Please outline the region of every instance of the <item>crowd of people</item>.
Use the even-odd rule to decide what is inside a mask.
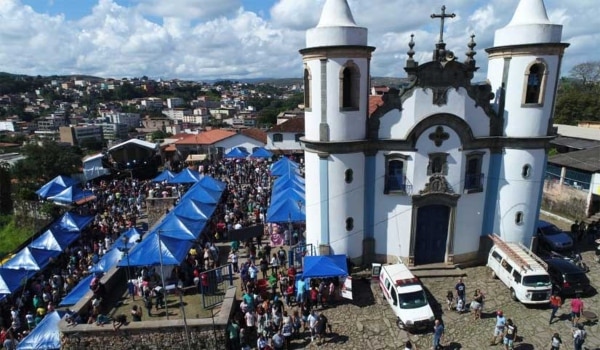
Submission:
[[[123,232],[133,227],[137,227],[145,209],[146,197],[160,197],[181,198],[189,186],[155,182],[128,178],[107,178],[86,183],[85,188],[93,192],[95,198],[72,209],[76,214],[93,216],[91,223],[81,231],[80,237],[42,271],[36,271],[19,292],[6,297],[0,304],[0,343],[10,350],[37,325],[47,313],[52,312],[65,296],[83,279],[90,274],[91,267],[97,263]],[[268,162],[260,160],[225,160],[204,163],[197,168],[201,172],[227,184],[220,202],[202,234],[200,240],[180,266],[175,267],[169,279],[174,280],[181,286],[197,286],[199,292],[208,290],[203,272],[223,264],[227,258],[221,257],[215,243],[219,241],[227,241],[229,231],[264,222],[271,195],[270,191],[271,181]],[[83,323],[102,325],[113,321],[105,315],[107,292],[98,275],[89,286],[95,292],[88,313],[83,312],[77,313],[67,312],[67,322],[72,324]],[[153,268],[139,268],[134,275],[141,280],[139,288],[130,288],[130,292],[140,294],[146,301],[147,316],[152,316],[152,306],[160,308],[162,283]],[[134,321],[142,320],[142,309],[132,310],[130,315]],[[260,246],[252,260],[254,264],[259,253],[261,261],[269,258]],[[236,249],[229,258],[237,266]],[[277,260],[276,266],[285,266],[285,261]],[[245,263],[240,270],[250,270]],[[264,310],[272,310],[271,304]],[[249,248],[251,242],[245,242]]]

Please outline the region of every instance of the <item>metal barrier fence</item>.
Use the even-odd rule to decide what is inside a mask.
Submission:
[[[199,291],[202,296],[202,305],[206,310],[222,303],[224,299],[226,291],[229,287],[233,286],[233,268],[231,263],[213,269],[205,271],[200,274],[200,283],[199,281],[200,289]]]
[[[290,247],[288,251],[288,266],[293,266],[298,270],[302,269],[303,265],[303,256],[312,256],[316,255],[316,251],[313,244],[305,244],[301,243]]]

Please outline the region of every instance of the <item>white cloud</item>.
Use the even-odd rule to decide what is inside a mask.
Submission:
[[[217,17],[227,15],[241,6],[241,0],[175,0],[135,0],[139,3],[137,7],[140,12],[145,15],[150,15],[158,17],[176,17],[191,20],[206,20]]]
[[[279,0],[270,9],[260,10],[270,13],[268,17],[244,10],[240,0],[132,0],[126,2],[115,0],[99,0],[86,17],[69,21],[63,15],[54,16],[38,12],[16,0],[0,0],[0,66],[4,71],[34,75],[65,74],[89,74],[114,77],[147,75],[153,77],[203,79],[301,76],[302,63],[298,50],[305,47],[305,31],[318,22],[324,0]],[[439,34],[439,20],[430,19],[430,13],[440,13],[439,5],[428,1],[410,2],[399,0],[348,0],[357,24],[369,28],[369,44],[376,47],[372,62],[372,74],[376,76],[402,76],[411,33],[415,34],[415,59],[423,63],[430,58]],[[475,34],[478,66],[487,67],[484,49],[492,45],[494,32],[509,22],[519,0],[446,0],[447,12],[455,13],[456,17],[445,21],[444,38],[448,48],[462,61],[471,33]],[[595,29],[600,27],[600,7],[595,6],[597,0],[579,0],[577,5],[559,0],[545,0],[550,20],[564,25],[562,41],[571,43],[565,54],[563,73],[567,73],[574,64],[597,59],[599,36]]]

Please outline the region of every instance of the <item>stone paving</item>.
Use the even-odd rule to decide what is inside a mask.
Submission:
[[[529,307],[511,300],[508,290],[502,282],[491,277],[489,268],[483,266],[464,269],[468,298],[477,287],[482,290],[486,296],[482,319],[476,321],[470,313],[459,314],[446,309],[445,298],[447,291],[453,289],[457,279],[453,277],[424,278],[423,283],[433,297],[430,301],[436,314],[444,321],[446,333],[444,343],[448,349],[499,349],[504,347],[488,345],[493,334],[496,310],[502,310],[507,318],[512,318],[518,328],[518,340],[515,344],[515,349],[525,350],[534,349],[549,349],[551,337],[554,332],[559,333],[563,340],[562,349],[573,349],[571,325],[566,316],[570,311],[569,298],[558,313],[560,320],[555,319],[552,325],[548,324],[550,312],[548,307]],[[409,339],[421,350],[432,348],[432,333],[412,334],[399,330],[395,324],[395,316],[381,295],[378,285],[371,286],[369,279],[355,279],[353,285],[354,301],[342,301],[336,306],[323,310],[332,325],[332,334],[322,346],[310,342],[308,334],[293,341],[293,349],[315,348],[356,350],[373,349],[402,349],[405,341]],[[593,286],[600,286],[600,264],[595,262],[593,250],[582,253],[591,270],[588,274]],[[600,331],[598,325],[586,325],[588,335],[585,346],[589,349],[600,349]],[[586,309],[599,313],[600,294],[594,293],[583,298]]]

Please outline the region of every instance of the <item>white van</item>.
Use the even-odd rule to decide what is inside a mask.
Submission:
[[[552,290],[552,286],[549,274],[547,273],[544,262],[532,252],[521,244],[505,242],[496,235],[489,235],[495,243],[489,253],[487,266],[491,267],[492,273],[492,277],[500,279],[509,289],[513,300],[521,302],[525,304],[541,304],[548,303]]]
[[[394,312],[397,317],[397,323],[399,327],[410,331],[414,330],[431,329],[435,319],[434,314],[428,302],[426,294],[419,280],[410,271],[400,260],[397,264],[382,266],[379,276],[379,284],[382,290],[384,298],[388,301]]]

